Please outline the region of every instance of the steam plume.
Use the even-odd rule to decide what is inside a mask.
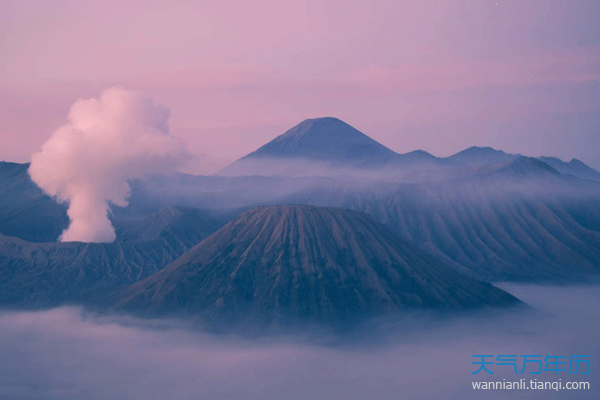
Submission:
[[[169,134],[168,126],[169,110],[163,106],[154,104],[152,100],[140,93],[116,88],[111,88],[104,91],[99,99],[79,99],[71,107],[67,123],[56,130],[43,146],[41,152],[33,154],[29,173],[34,182],[47,193],[69,204],[68,213],[71,223],[60,237],[60,241],[110,242],[115,239],[115,232],[108,217],[109,203],[121,206],[127,206],[130,190],[128,179],[142,178],[146,173],[172,171],[179,160],[187,154],[182,142]]]

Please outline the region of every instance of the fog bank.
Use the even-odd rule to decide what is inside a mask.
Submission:
[[[282,337],[253,340],[208,335],[166,322],[138,321],[134,319],[90,316],[74,308],[61,308],[39,312],[4,312],[0,314],[0,398],[17,399],[188,399],[305,399],[309,398],[382,399],[396,398],[417,399],[597,399],[600,347],[597,340],[600,324],[600,287],[552,287],[501,285],[507,290],[533,306],[535,310],[522,314],[511,313],[492,317],[463,317],[447,321],[422,321],[414,317],[408,330],[400,321],[385,328],[386,333],[356,336],[348,340],[313,337]],[[590,375],[576,375],[545,373],[541,375],[515,375],[509,367],[491,366],[496,375],[473,375],[473,354],[544,354],[568,356],[575,354],[590,354]],[[590,381],[592,390],[570,391],[474,391],[470,382],[477,380],[515,380],[532,377],[546,381]]]

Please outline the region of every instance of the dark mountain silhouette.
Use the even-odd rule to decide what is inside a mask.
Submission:
[[[446,158],[447,159],[473,167],[479,167],[507,165],[523,156],[519,154],[511,154],[488,147],[478,147],[474,146]],[[537,160],[549,166],[561,174],[574,176],[581,179],[600,181],[600,172],[599,172],[577,159],[573,159],[569,162],[562,161],[559,158],[542,156],[537,158]],[[534,163],[531,159],[529,164],[533,165]],[[524,162],[521,159],[520,163]]]
[[[336,118],[326,117],[327,118],[307,119],[253,152],[242,158],[242,160],[247,160],[265,158],[300,158],[317,161],[335,161],[343,163],[363,163],[368,164],[385,162],[397,156],[396,153],[344,122]]]
[[[442,159],[440,159],[425,151],[421,150],[417,150],[402,154],[401,153],[402,158],[405,162],[426,163],[435,163]]]
[[[599,172],[577,159],[573,159],[569,162],[565,162],[555,157],[539,157],[538,159],[553,167],[555,169],[562,174],[572,175],[579,178],[592,180],[600,182],[600,172]]]
[[[402,172],[412,177],[417,176],[422,179],[421,174],[416,169],[437,166],[459,166],[453,161],[436,157],[422,150],[399,154],[386,147],[344,122],[336,118],[328,117],[324,118],[307,119],[253,152],[243,157],[221,170],[218,174],[231,176],[264,175],[304,176],[319,175],[359,175],[370,172],[388,175]]]
[[[240,176],[256,175],[269,176],[275,175],[295,176],[360,174],[365,171],[388,175],[406,182],[436,181],[454,178],[479,170],[483,171],[507,165],[521,157],[521,154],[511,154],[488,147],[471,147],[446,158],[436,157],[422,150],[399,154],[384,146],[341,120],[331,117],[305,120],[256,150],[222,169],[219,175]],[[568,174],[579,178],[600,181],[600,173],[576,159],[566,163],[554,157],[539,157],[538,160],[547,164],[562,174]]]
[[[490,147],[478,147],[474,146],[448,157],[447,159],[473,167],[481,167],[486,165],[501,164],[506,164],[514,160],[519,155],[509,154],[502,151],[494,149]]]
[[[456,310],[513,305],[519,303],[514,297],[491,285],[462,275],[414,248],[367,215],[348,210],[302,206],[271,206],[256,208],[243,213],[158,273],[131,286],[119,296],[116,308],[147,316],[166,315],[193,315],[201,317],[205,323],[220,325],[235,321],[243,324],[267,326],[285,326],[291,321],[342,322],[364,317],[413,309],[433,309]]]
[[[28,241],[37,242],[48,242],[55,241],[63,230],[68,226],[69,221],[64,204],[59,204],[33,183],[27,172],[29,164],[21,164],[5,162],[0,162],[0,233],[9,236],[18,237]]]

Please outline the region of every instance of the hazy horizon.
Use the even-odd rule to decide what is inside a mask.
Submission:
[[[575,157],[600,170],[600,97],[600,31],[595,16],[600,14],[600,4],[592,0],[556,0],[544,1],[484,0],[397,2],[386,0],[340,4],[315,0],[299,4],[283,4],[270,0],[255,3],[201,4],[187,0],[170,3],[131,1],[79,2],[64,0],[55,2],[6,0],[0,18],[0,160],[26,162],[67,118],[70,106],[79,99],[96,98],[110,86],[138,90],[171,110],[170,132],[185,143],[195,158],[188,168],[197,173],[211,173],[264,144],[306,118],[334,115],[400,154],[420,148],[437,156],[447,156],[471,146],[486,146],[531,156],[555,156],[568,161]]]

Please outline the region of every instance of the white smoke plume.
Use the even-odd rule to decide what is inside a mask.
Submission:
[[[69,226],[60,237],[60,241],[111,242],[115,239],[115,231],[108,217],[110,203],[120,206],[127,206],[130,192],[128,180],[142,177],[146,174],[173,171],[179,161],[187,157],[186,148],[180,140],[170,135],[168,127],[169,111],[166,107],[154,104],[152,100],[141,93],[117,88],[111,88],[104,91],[99,98],[79,99],[71,107],[67,123],[56,130],[43,146],[41,151],[32,156],[29,173],[34,182],[48,194],[68,203]]]

